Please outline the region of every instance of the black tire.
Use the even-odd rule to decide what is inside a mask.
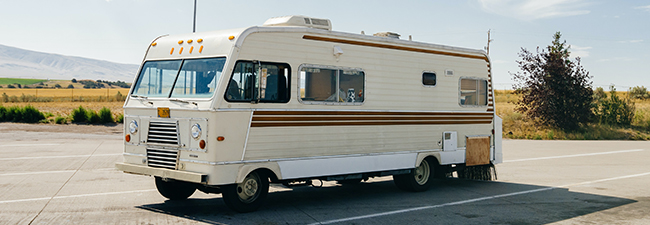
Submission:
[[[436,164],[432,158],[427,158],[421,162],[419,166],[415,168],[408,174],[393,175],[394,182],[398,188],[406,191],[419,192],[428,190],[433,182],[436,171]]]
[[[166,181],[159,177],[155,177],[155,181],[156,187],[159,193],[166,198],[170,200],[185,200],[195,192],[196,188],[194,184],[186,182],[174,180],[170,180]]]
[[[356,179],[339,180],[337,182],[337,184],[344,185],[351,185],[360,184],[362,181],[362,179],[360,178]]]
[[[247,175],[242,183],[223,186],[222,194],[225,204],[232,210],[242,213],[251,212],[256,210],[261,207],[268,193],[269,185],[269,178],[263,174],[255,171]]]

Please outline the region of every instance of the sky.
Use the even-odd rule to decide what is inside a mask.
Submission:
[[[289,15],[302,15],[319,18],[326,18],[332,21],[333,30],[354,33],[363,31],[367,34],[390,31],[401,34],[404,40],[411,35],[415,41],[476,49],[484,49],[487,44],[487,33],[490,29],[490,56],[493,65],[494,85],[496,89],[510,89],[514,83],[511,73],[519,71],[517,64],[522,47],[531,51],[550,45],[555,32],[562,32],[562,38],[571,48],[571,57],[580,57],[584,68],[593,76],[593,86],[607,88],[613,84],[621,91],[636,86],[650,87],[650,1],[632,0],[621,1],[591,0],[521,0],[393,1],[323,0],[319,1],[241,0],[197,0],[196,31],[200,32],[262,25],[268,18]],[[132,64],[140,64],[147,47],[153,39],[160,35],[192,33],[194,0],[0,0],[0,44],[29,50]]]

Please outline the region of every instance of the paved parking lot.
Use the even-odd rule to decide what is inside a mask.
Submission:
[[[622,141],[548,141],[504,140],[504,163],[497,165],[498,181],[492,182],[451,179],[441,181],[427,192],[410,193],[397,190],[390,177],[373,179],[357,185],[342,186],[327,181],[322,188],[302,187],[290,189],[272,185],[266,205],[256,212],[244,214],[235,213],[227,208],[219,195],[196,192],[189,201],[167,202],[155,189],[153,178],[122,173],[114,169],[114,163],[122,160],[122,147],[121,134],[113,132],[50,132],[39,128],[20,131],[2,128],[8,125],[0,123],[0,224],[292,224],[549,224],[650,224],[650,142]]]

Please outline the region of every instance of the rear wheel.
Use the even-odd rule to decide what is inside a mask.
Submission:
[[[413,169],[410,174],[393,175],[393,180],[397,187],[403,190],[416,192],[425,191],[431,186],[433,178],[436,173],[434,166],[435,164],[432,159],[428,158],[421,162],[419,166]]]
[[[196,187],[194,184],[186,182],[174,180],[169,180],[165,181],[162,177],[155,177],[155,181],[156,187],[159,193],[166,198],[170,200],[182,200],[186,199],[194,193],[196,189]]]
[[[242,183],[224,186],[222,194],[225,204],[234,211],[245,213],[243,212],[251,212],[257,210],[262,204],[268,193],[269,185],[268,177],[256,171],[248,174]]]

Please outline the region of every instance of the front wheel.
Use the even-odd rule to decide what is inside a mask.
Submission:
[[[393,175],[394,182],[398,188],[408,191],[419,192],[428,190],[432,183],[433,178],[436,173],[434,166],[435,165],[429,157],[421,162],[419,166],[413,169],[410,174]]]
[[[186,199],[194,193],[196,189],[196,187],[194,184],[186,182],[173,180],[169,180],[165,181],[162,177],[155,177],[155,181],[156,187],[159,193],[163,196],[170,200],[182,200]]]
[[[246,177],[242,183],[224,186],[222,193],[223,199],[226,205],[233,210],[242,213],[256,211],[262,204],[268,193],[269,185],[268,177],[255,171],[246,176]]]

